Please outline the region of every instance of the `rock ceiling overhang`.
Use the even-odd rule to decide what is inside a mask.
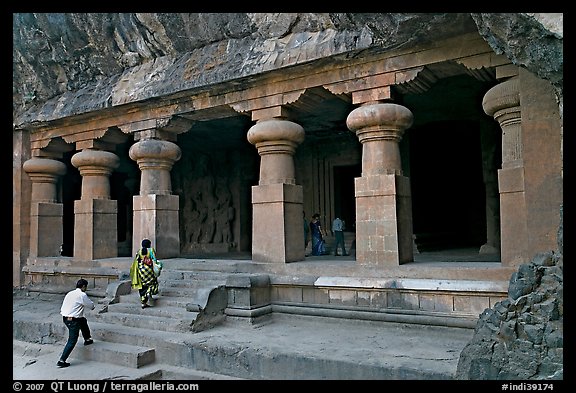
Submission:
[[[79,90],[72,85],[65,88],[66,93],[47,102],[40,93],[35,108],[23,113],[14,108],[14,129],[38,130],[50,121],[55,126],[94,117],[92,112],[106,110],[114,117],[114,104],[121,110],[131,110],[130,103],[169,97],[170,90],[148,90],[148,86],[162,80],[162,67],[171,64],[200,64],[199,68],[182,67],[184,74],[198,76],[197,80],[213,88],[223,85],[214,73],[220,63],[229,67],[243,64],[236,76],[250,78],[269,68],[303,65],[310,61],[320,64],[339,57],[352,59],[365,54],[367,49],[382,52],[419,45],[425,42],[433,43],[451,36],[473,32],[480,35],[496,53],[502,53],[513,62],[549,79],[562,92],[562,14],[436,14],[277,14],[270,19],[262,18],[273,14],[230,14],[225,17],[209,14],[14,14],[14,105],[18,104],[19,86],[24,88],[23,95],[35,78],[17,79],[27,70],[41,77],[59,77],[44,87],[62,91],[63,83],[71,80],[65,68],[83,80],[91,81],[90,75],[81,76],[75,68],[98,71],[104,59],[113,62],[119,59],[116,52],[105,55],[102,47],[121,51],[131,49],[122,45],[113,49],[114,38],[105,35],[125,28],[132,32],[126,38],[126,43],[135,42],[133,34],[143,34],[141,44],[160,45],[151,55],[153,61],[134,63],[120,75],[101,70],[93,75],[99,78]],[[193,28],[185,31],[190,37],[182,36],[181,26],[173,18],[184,17],[183,24],[191,17],[207,17],[213,22],[219,18],[241,17],[251,19],[250,15],[260,20],[241,29],[242,33],[201,41],[205,37]],[[429,64],[417,78],[397,84],[394,90],[400,94],[416,94],[428,88],[444,72]],[[146,72],[145,85],[123,95],[121,87],[133,72]],[[466,65],[466,72],[481,80],[493,80],[493,69]],[[97,22],[90,30],[84,31],[90,16],[105,18],[100,27]],[[162,45],[174,48],[178,39],[187,45],[181,51],[163,50]],[[215,113],[193,113],[192,117],[207,120]],[[49,30],[55,20],[49,16],[60,17],[57,29]],[[51,66],[53,71],[60,69],[60,74],[35,68]],[[112,95],[116,81],[120,87],[118,96]],[[285,28],[279,37],[274,29],[281,26]],[[151,35],[157,27],[161,28],[160,35]],[[260,33],[249,38],[254,27]],[[173,70],[166,75],[177,77],[178,73]],[[77,61],[65,56],[81,56]],[[182,91],[187,94],[187,86],[181,85]],[[298,21],[296,25],[289,24],[289,20]],[[72,118],[60,124],[59,119]],[[90,49],[97,58],[91,58]],[[86,50],[78,52],[83,45]],[[70,34],[69,29],[79,34]],[[82,60],[89,62],[82,66]]]
[[[127,134],[153,129],[165,135],[167,140],[175,140],[177,135],[193,130],[200,132],[212,121],[226,119],[244,126],[254,119],[253,111],[276,105],[293,114],[295,119],[306,129],[308,135],[318,136],[332,132],[346,132],[345,122],[347,114],[354,108],[354,93],[376,91],[384,98],[392,98],[393,94],[423,93],[439,79],[455,75],[468,74],[480,80],[494,80],[494,67],[510,63],[504,56],[494,54],[485,42],[476,34],[467,36],[463,44],[462,37],[419,49],[437,60],[423,65],[413,53],[416,49],[393,51],[386,54],[376,53],[372,58],[369,51],[363,51],[361,58],[350,53],[269,72],[190,90],[181,91],[140,101],[102,108],[68,117],[57,117],[58,109],[65,105],[59,98],[49,101],[43,106],[48,118],[57,116],[54,120],[40,121],[21,125],[32,133],[32,142],[45,143],[45,139],[82,132],[93,129],[99,130],[115,127]],[[79,98],[90,92],[85,91],[79,93]],[[104,100],[100,92],[95,99]]]

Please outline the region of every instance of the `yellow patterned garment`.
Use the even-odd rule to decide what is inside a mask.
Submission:
[[[140,293],[142,302],[146,302],[146,298],[151,298],[151,295],[155,295],[159,293],[159,288],[158,281],[153,269],[153,261],[156,261],[155,252],[153,248],[149,248],[145,254],[142,253],[142,249],[139,250],[132,265],[134,268],[133,270],[131,266],[131,275],[133,288],[142,289],[146,289],[145,293]],[[136,271],[138,277],[133,277],[132,270]],[[144,262],[147,260],[151,261],[149,265]]]
[[[136,256],[130,268],[130,276],[133,290],[134,289],[141,289],[142,287],[142,283],[140,277],[138,273],[138,256]]]

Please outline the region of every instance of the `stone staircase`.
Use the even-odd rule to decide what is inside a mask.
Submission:
[[[201,331],[220,322],[224,319],[224,310],[226,306],[226,296],[224,287],[228,274],[223,274],[219,272],[197,272],[181,270],[165,269],[159,279],[159,293],[151,303],[152,307],[144,309],[141,308],[138,292],[134,289],[130,294],[119,295],[118,302],[107,305],[107,311],[96,315],[98,320],[105,323],[116,323],[125,326],[154,329],[169,332],[180,332],[185,333]]]
[[[133,290],[128,294],[118,296],[118,301],[104,306],[102,312],[95,313],[92,321],[99,323],[98,329],[93,329],[98,335],[99,345],[86,347],[76,353],[83,360],[111,361],[118,365],[138,368],[155,363],[177,367],[186,363],[181,360],[190,349],[184,345],[176,349],[177,343],[173,343],[168,350],[159,350],[167,339],[174,340],[180,334],[180,342],[184,342],[189,334],[207,329],[221,323],[225,318],[224,311],[227,299],[224,287],[228,273],[205,271],[198,272],[186,270],[165,268],[159,279],[159,293],[151,303],[151,307],[142,310],[137,290]],[[159,346],[159,340],[164,343]]]
[[[279,355],[272,349],[280,331],[274,333],[263,347],[254,346],[253,334],[271,318],[283,325],[295,316],[315,318],[313,331],[318,330],[315,324],[338,325],[344,320],[356,320],[356,324],[390,322],[411,322],[448,326],[458,319],[441,312],[419,312],[421,321],[414,320],[418,313],[400,297],[404,290],[407,301],[415,298],[413,293],[421,287],[423,299],[428,301],[431,296],[419,281],[426,281],[426,285],[440,285],[435,280],[395,279],[400,285],[384,286],[396,309],[385,309],[377,303],[351,305],[348,299],[362,299],[369,290],[375,300],[379,294],[372,289],[383,285],[380,277],[344,277],[358,267],[344,259],[323,263],[313,261],[296,264],[269,265],[240,260],[201,260],[175,259],[165,261],[164,269],[159,279],[160,288],[152,307],[141,309],[138,291],[131,289],[130,281],[124,278],[104,288],[92,288],[87,292],[95,302],[100,297],[96,310],[87,312],[96,345],[83,346],[81,338],[70,358],[115,366],[121,375],[129,375],[136,379],[162,380],[171,378],[182,379],[269,379],[281,375],[287,379],[331,374],[336,380],[344,367],[355,378],[397,378],[395,369],[383,366],[359,368],[353,373],[350,368],[355,361],[346,357],[334,360],[303,357],[307,353],[292,346],[285,347],[289,354]],[[14,339],[36,343],[40,336],[43,343],[53,340],[61,350],[67,336],[67,331],[56,311],[55,316],[40,322],[14,318]],[[410,378],[443,378],[449,374],[416,372]],[[53,291],[51,307],[58,309],[65,290]],[[334,290],[329,303],[318,296]],[[441,299],[452,296],[449,287]],[[328,266],[335,276],[325,276]],[[317,303],[302,302],[312,296]],[[240,335],[247,339],[229,342]],[[333,368],[325,369],[326,362],[332,362]],[[457,282],[448,282],[458,292]],[[462,303],[462,293],[453,294]],[[412,285],[415,289],[405,289],[402,285]]]
[[[159,278],[159,293],[151,303],[151,307],[142,310],[137,289],[132,291],[129,280],[121,280],[115,286],[117,294],[111,297],[103,288],[93,288],[88,291],[89,296],[98,303],[96,309],[86,312],[97,345],[83,346],[81,337],[70,358],[116,365],[120,369],[134,369],[127,374],[137,375],[136,379],[192,378],[197,379],[238,379],[231,376],[212,373],[206,370],[197,370],[192,367],[192,349],[187,343],[190,335],[210,328],[223,322],[225,318],[224,312],[227,302],[225,284],[228,276],[233,273],[214,271],[194,271],[176,266],[172,268],[165,268]],[[55,316],[49,329],[55,337],[55,343],[64,344],[68,333],[60,318]],[[55,294],[62,293],[62,289],[37,286],[33,290],[38,293]],[[36,337],[13,337],[19,340],[34,342]],[[17,329],[25,332],[33,329],[22,327]],[[16,323],[24,326],[23,320]],[[60,295],[57,302],[61,302]]]
[[[99,362],[112,363],[119,366],[134,368],[139,368],[154,363],[155,359],[155,352],[154,348],[143,347],[124,343],[100,341],[98,347],[86,347],[78,350],[70,357]]]

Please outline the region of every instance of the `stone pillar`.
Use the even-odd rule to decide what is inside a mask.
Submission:
[[[47,257],[59,256],[60,248],[63,242],[63,203],[57,203],[57,188],[58,178],[66,173],[66,167],[64,163],[53,159],[41,158],[32,158],[23,163],[23,169],[28,175],[32,182],[31,211],[30,244],[30,256]]]
[[[253,220],[252,257],[254,261],[264,262],[283,263],[303,260],[305,256],[302,244],[303,233],[302,220],[303,191],[301,186],[295,184],[295,170],[293,156],[298,145],[303,142],[305,135],[304,129],[296,123],[283,119],[268,119],[258,121],[248,132],[247,137],[249,142],[255,145],[261,158],[259,184],[252,187]]]
[[[355,132],[362,145],[362,176],[355,179],[356,213],[356,259],[360,264],[393,266],[413,261],[413,237],[411,195],[409,178],[402,175],[399,143],[404,131],[412,125],[413,117],[411,111],[399,104],[370,102],[352,111],[347,118],[347,125],[350,130]]]
[[[179,221],[179,195],[171,195],[171,177],[170,172],[175,162],[181,158],[181,150],[175,143],[156,139],[143,139],[131,146],[129,153],[130,158],[136,161],[141,171],[140,194],[133,197],[133,207],[134,211],[133,220],[132,252],[133,256],[141,246],[142,239],[147,238],[151,240],[153,246],[156,250],[158,258],[172,258],[180,256]]]
[[[497,169],[500,165],[500,160],[496,160],[495,155],[500,149],[500,143],[496,143],[497,131],[493,125],[489,127],[484,127],[481,131],[481,144],[483,168],[483,180],[485,188],[486,228],[486,243],[480,247],[479,254],[500,254],[500,213],[498,188]]]
[[[90,149],[86,149],[72,156],[71,162],[79,171],[82,177],[81,199],[74,202],[74,258],[88,260],[117,257],[118,253],[117,246],[118,241],[117,230],[117,201],[110,200],[110,184],[109,177],[114,169],[119,166],[119,159],[115,154],[110,152]]]
[[[528,239],[527,233],[526,209],[524,175],[524,169],[521,134],[521,112],[519,94],[519,80],[515,78],[501,83],[488,90],[483,99],[483,108],[486,114],[494,117],[500,125],[503,133],[502,140],[502,168],[498,172],[498,179],[500,200],[501,261],[504,266],[514,266],[527,262],[526,247]]]

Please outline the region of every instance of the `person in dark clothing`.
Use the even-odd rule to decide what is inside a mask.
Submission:
[[[324,239],[324,232],[320,220],[320,215],[316,212],[312,217],[310,224],[310,230],[312,242],[312,255],[314,256],[325,255],[325,247],[323,237]]]
[[[60,312],[64,323],[68,329],[68,339],[63,351],[57,364],[60,368],[71,366],[66,361],[74,348],[78,340],[81,331],[84,340],[84,345],[89,345],[93,343],[90,330],[88,325],[87,320],[84,316],[84,309],[87,307],[93,310],[96,305],[91,301],[86,293],[88,281],[84,279],[79,279],[76,284],[76,289],[67,293],[63,301]]]
[[[308,246],[309,240],[310,227],[307,219],[306,218],[305,212],[303,212],[303,216],[304,232],[304,245],[305,253]]]

